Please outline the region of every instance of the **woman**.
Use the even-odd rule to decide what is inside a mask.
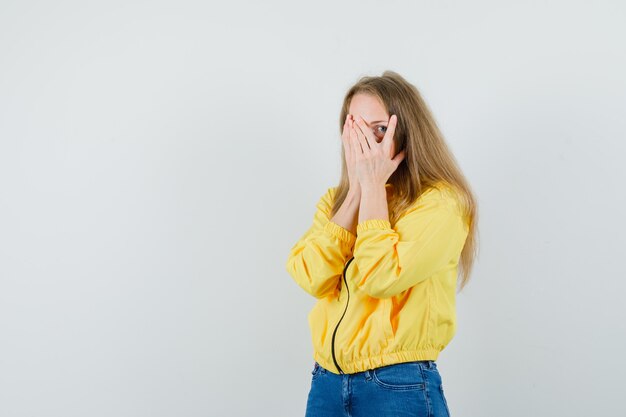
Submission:
[[[385,71],[381,77],[362,77],[346,94],[340,116],[342,147],[342,175],[338,186],[329,188],[319,200],[312,225],[290,251],[286,268],[297,284],[318,300],[308,315],[314,353],[314,363],[305,416],[450,416],[436,362],[438,355],[451,340],[456,331],[455,300],[458,271],[462,273],[461,290],[467,282],[475,253],[476,204],[470,188],[447,145],[430,111],[416,88],[394,71]]]

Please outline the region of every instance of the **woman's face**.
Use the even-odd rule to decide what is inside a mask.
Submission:
[[[361,116],[365,123],[375,135],[377,143],[381,142],[387,129],[389,115],[383,105],[378,98],[368,94],[359,93],[353,96],[349,106],[349,113],[356,122],[357,116]]]

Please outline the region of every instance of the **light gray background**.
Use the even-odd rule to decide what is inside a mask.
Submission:
[[[480,252],[470,285],[458,297],[458,333],[438,360],[452,416],[626,416],[622,395],[626,384],[624,281],[624,204],[626,107],[625,6],[620,1],[501,2],[313,2],[15,1],[3,0],[0,7],[0,416],[303,416],[313,361],[306,316],[315,301],[294,283],[284,268],[289,249],[310,225],[318,197],[339,178],[340,148],[337,119],[345,90],[360,77],[393,68],[419,87],[480,200]]]

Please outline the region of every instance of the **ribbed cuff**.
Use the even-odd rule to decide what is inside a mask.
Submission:
[[[379,219],[370,219],[360,222],[357,226],[357,235],[362,231],[375,229],[380,230],[391,229],[391,225],[389,220]]]
[[[325,231],[336,237],[345,243],[351,245],[355,243],[356,237],[353,233],[337,224],[331,221],[328,221],[325,226]]]

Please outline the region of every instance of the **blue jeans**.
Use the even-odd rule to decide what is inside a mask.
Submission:
[[[443,389],[442,380],[434,360],[424,360],[389,365],[351,374],[334,374],[314,362],[311,383],[306,409],[306,417],[373,417],[384,417],[388,416],[401,417],[450,417],[449,411]]]

